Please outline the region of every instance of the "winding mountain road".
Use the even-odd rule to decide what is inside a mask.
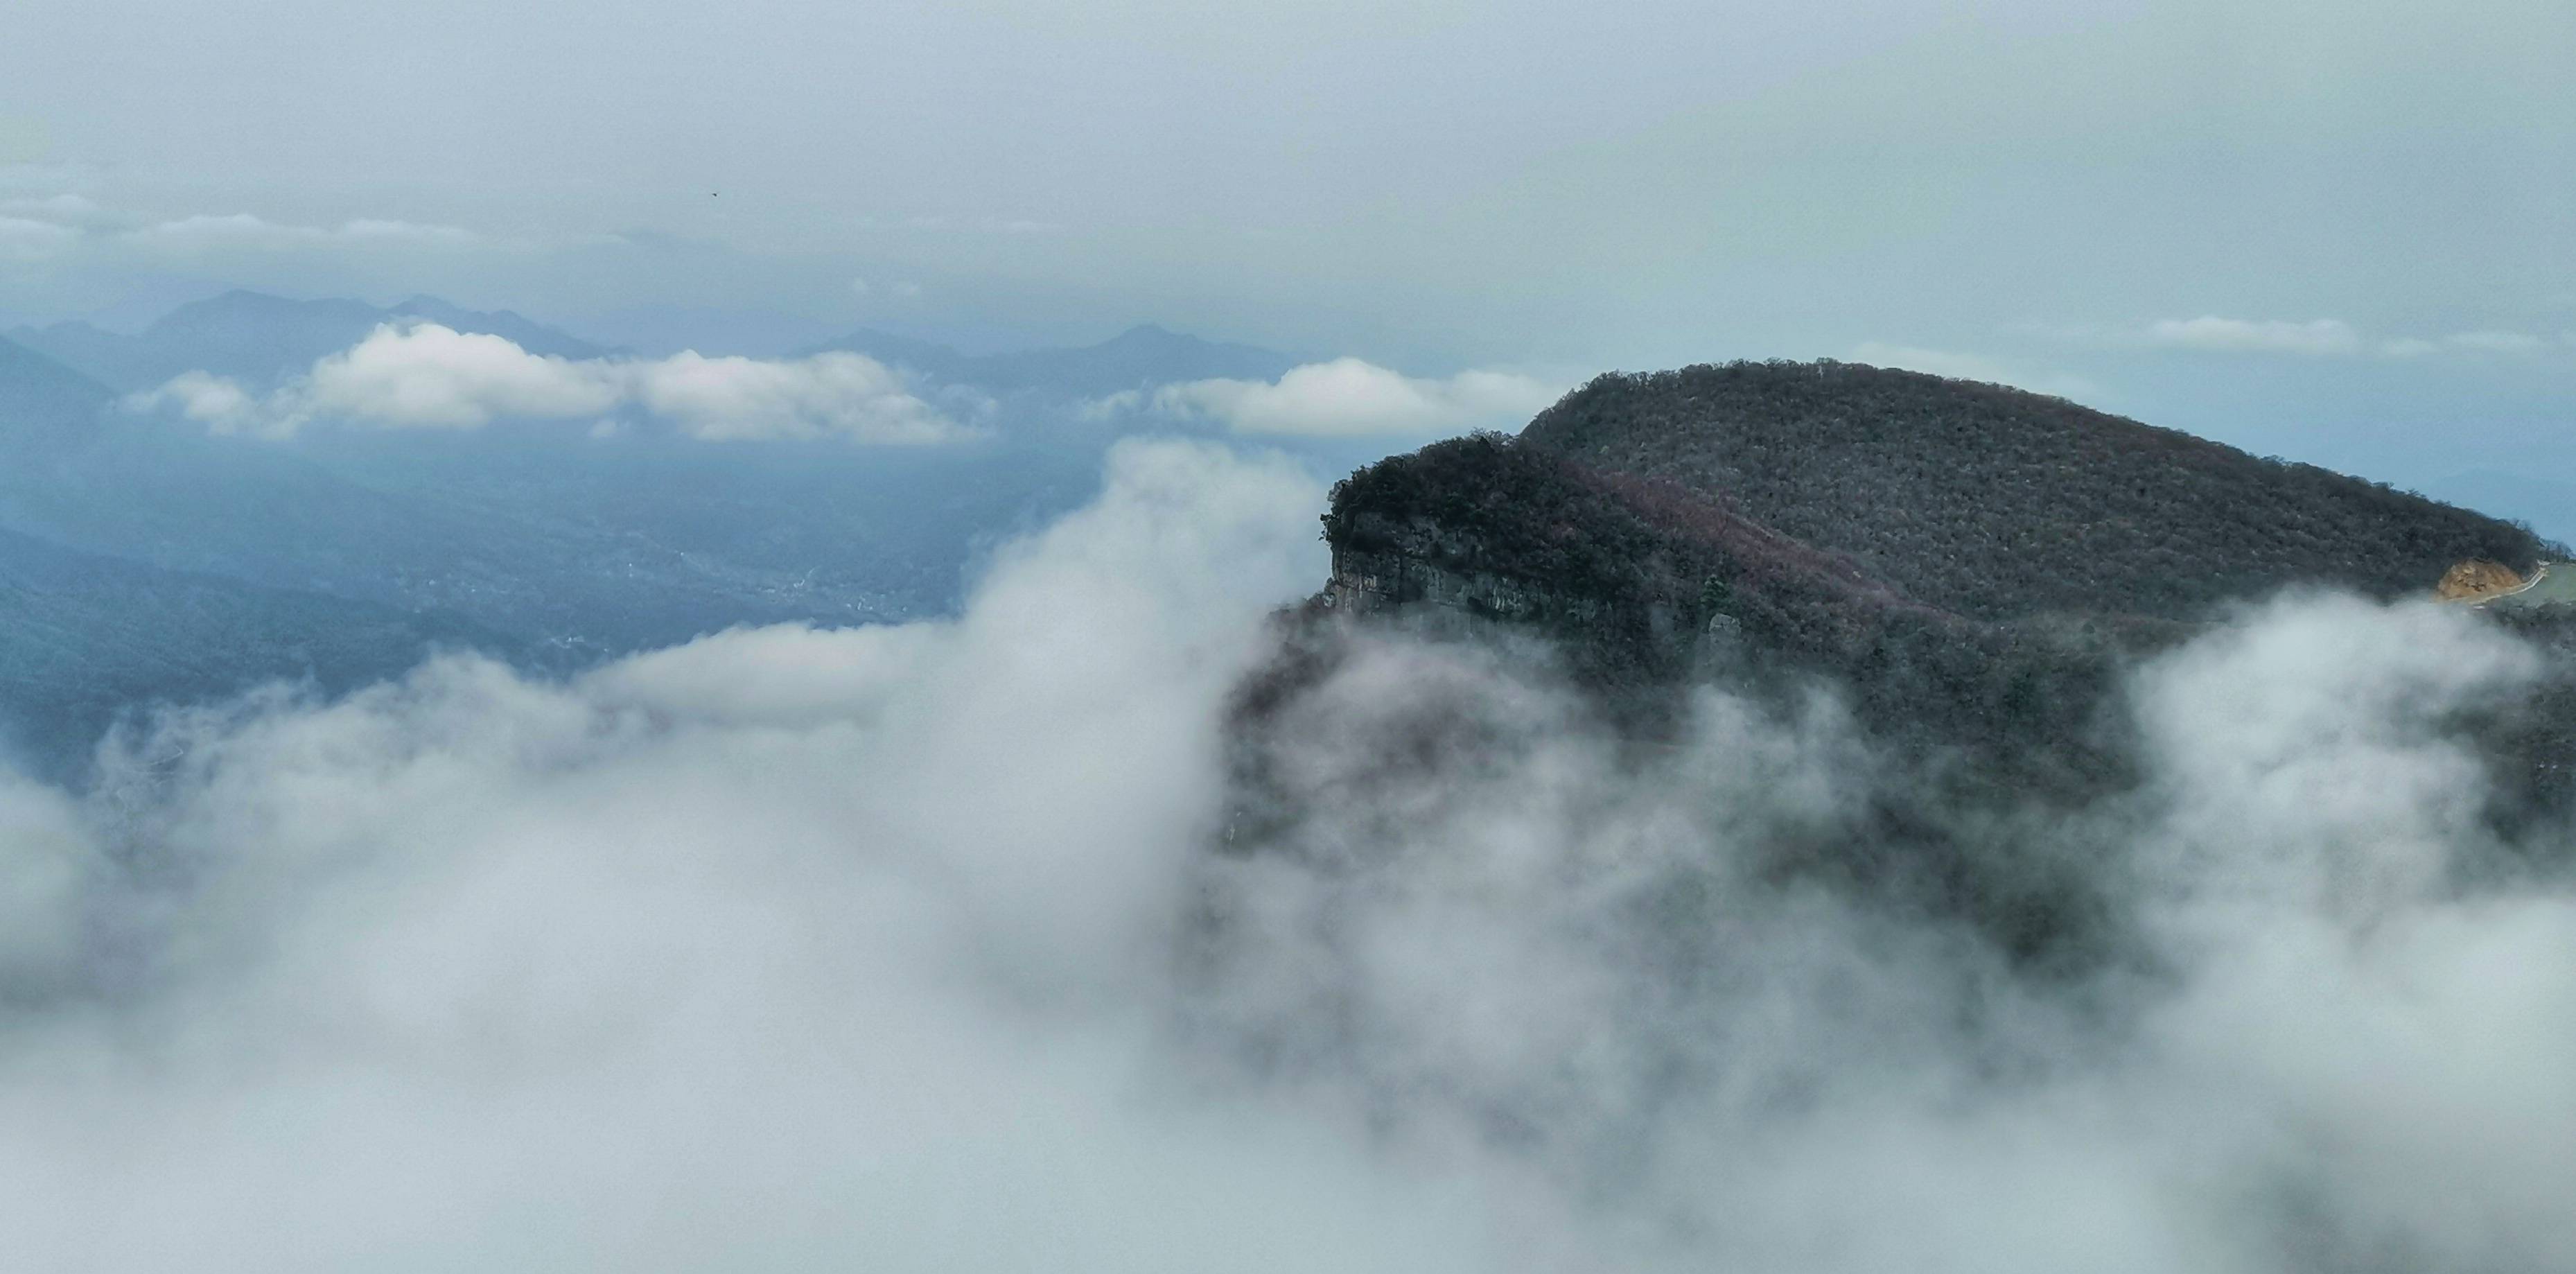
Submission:
[[[2576,604],[2576,566],[2568,563],[2541,563],[2531,578],[2514,590],[2474,601],[2474,605],[2483,606],[2501,603],[2513,606],[2537,606]]]

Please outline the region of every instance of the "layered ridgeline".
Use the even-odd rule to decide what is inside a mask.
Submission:
[[[183,372],[206,372],[264,386],[308,369],[315,360],[348,349],[381,325],[419,321],[437,323],[457,331],[502,336],[530,353],[576,359],[599,357],[610,351],[508,311],[478,312],[429,296],[415,296],[387,308],[341,298],[295,299],[237,290],[178,307],[137,334],[114,333],[80,321],[11,329],[5,337],[118,391],[148,390]]]
[[[1831,841],[1795,851],[1843,875],[1904,880],[2030,950],[2048,949],[2089,910],[2090,876],[2029,871],[2049,853],[2008,833],[2036,809],[2072,810],[2131,791],[2139,778],[2123,670],[2250,603],[2302,586],[2380,597],[2425,596],[2455,563],[2482,560],[2523,575],[2565,551],[2517,525],[2311,466],[2261,459],[2218,444],[2008,388],[1846,364],[1736,364],[1596,379],[1537,417],[1518,438],[1487,434],[1447,441],[1364,468],[1337,485],[1324,524],[1334,563],[1328,588],[1301,611],[1285,656],[1246,688],[1238,708],[1239,841],[1296,841],[1295,823],[1337,799],[1301,784],[1300,698],[1330,684],[1387,618],[1414,632],[1540,637],[1536,675],[1581,689],[1606,732],[1651,749],[1687,724],[1691,684],[1713,681],[1785,718],[1809,709],[1825,686],[1893,781]],[[2491,812],[2500,827],[2557,815],[2568,805],[2576,707],[2563,685],[2532,702],[2499,705],[2473,730],[2500,780]],[[1465,722],[1490,709],[1454,702],[1390,735],[1406,741],[1386,766],[1452,765],[1482,746]],[[2551,619],[2494,617],[2550,636]]]

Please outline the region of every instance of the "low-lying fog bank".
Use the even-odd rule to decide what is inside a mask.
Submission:
[[[2564,825],[2505,845],[2479,816],[2487,778],[2457,721],[2550,675],[2542,656],[2464,614],[2322,597],[2274,603],[2137,671],[2131,690],[2143,785],[2097,807],[1999,820],[1995,841],[2105,900],[2117,948],[2077,967],[2015,961],[1971,926],[1777,865],[1782,846],[1848,842],[1876,785],[1902,781],[1823,695],[1792,712],[1706,689],[1681,748],[1620,749],[1540,667],[1507,650],[1375,638],[1291,708],[1273,745],[1297,819],[1229,844],[1228,695],[1267,654],[1266,614],[1321,580],[1320,489],[1291,465],[1197,445],[1122,444],[1101,501],[999,556],[956,623],[730,632],[551,685],[462,658],[328,704],[279,691],[120,736],[86,792],[0,778],[0,1253],[23,1269],[1976,1270],[2576,1269],[2576,913]]]

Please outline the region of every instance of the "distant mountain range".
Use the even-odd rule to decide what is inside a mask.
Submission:
[[[316,360],[355,345],[381,324],[411,320],[435,322],[460,331],[503,336],[532,353],[578,359],[601,357],[611,351],[508,311],[474,312],[433,297],[416,296],[386,308],[346,299],[295,300],[238,289],[175,309],[138,334],[124,335],[76,321],[12,329],[6,337],[119,392],[148,389],[186,371],[204,371],[264,386],[308,369]]]
[[[308,676],[329,687],[400,673],[432,646],[477,648],[521,662],[562,668],[741,624],[894,620],[953,609],[973,558],[996,537],[1035,527],[1089,497],[1110,432],[1070,429],[1063,402],[1166,366],[1185,373],[1258,369],[1234,349],[1156,332],[1095,347],[993,359],[933,358],[934,371],[1032,385],[1061,367],[1074,388],[1013,398],[1004,429],[976,444],[892,451],[825,442],[716,446],[671,438],[589,439],[581,429],[493,429],[461,434],[318,429],[290,441],[211,436],[200,426],[120,408],[120,396],[194,369],[270,384],[357,342],[381,323],[415,318],[506,337],[537,353],[589,359],[616,352],[506,312],[473,312],[427,297],[387,307],[236,292],[183,306],[132,337],[73,322],[0,339],[0,754],[14,744],[20,763],[70,767],[119,708],[229,694],[263,678]]]
[[[434,297],[416,296],[385,308],[349,299],[296,300],[237,289],[176,308],[139,333],[125,335],[77,321],[10,329],[5,338],[117,392],[148,389],[186,371],[204,371],[264,387],[306,370],[318,359],[353,346],[381,324],[414,320],[435,322],[458,331],[503,336],[531,353],[578,360],[622,353],[509,311],[473,311]],[[866,329],[795,351],[798,356],[837,351],[859,353],[943,384],[968,385],[1002,394],[1034,392],[1069,398],[1099,397],[1126,390],[1205,379],[1273,380],[1299,363],[1288,355],[1247,345],[1211,341],[1143,324],[1095,345],[972,355],[932,342]]]

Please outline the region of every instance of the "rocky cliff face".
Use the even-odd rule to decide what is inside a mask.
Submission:
[[[1374,517],[1365,519],[1354,541],[1334,545],[1332,572],[1323,596],[1324,605],[1345,614],[1385,614],[1416,606],[1467,616],[1518,622],[1565,621],[1580,624],[1597,618],[1601,608],[1599,599],[1570,595],[1498,570],[1453,568],[1450,564],[1491,558],[1472,534],[1424,520],[1399,525]]]
[[[1453,569],[1442,562],[1473,559],[1476,546],[1464,536],[1425,524],[1385,536],[1393,545],[1377,549],[1335,547],[1330,578],[1316,600],[1323,610],[1339,616],[1388,622],[1412,632],[1441,637],[1465,637],[1484,622],[1545,630],[1562,639],[1578,641],[1599,626],[1610,603],[1601,598],[1564,593],[1535,582],[1495,571]],[[1709,605],[1699,617],[1676,614],[1671,607],[1650,604],[1643,622],[1663,662],[1683,669],[1688,676],[1705,677],[1738,665],[1746,656],[1744,625],[1736,617]]]

